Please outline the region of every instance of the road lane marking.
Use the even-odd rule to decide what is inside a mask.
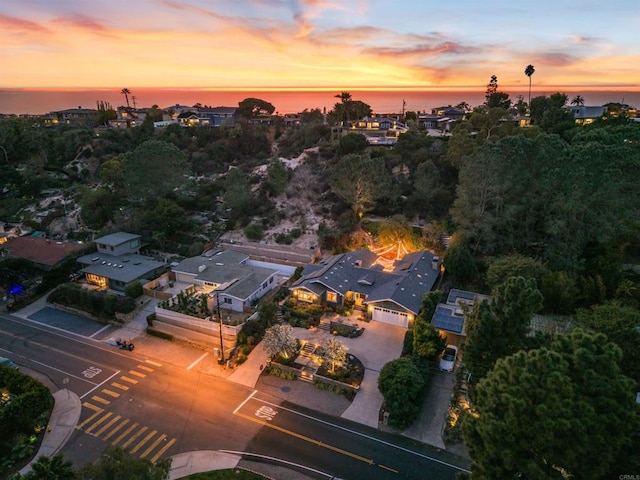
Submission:
[[[103,436],[103,440],[108,440],[123,427],[128,423],[129,423],[129,419],[123,419],[123,421],[104,437]]]
[[[132,443],[141,435],[147,430],[148,430],[148,427],[144,426],[122,445],[122,448],[125,449]]]
[[[129,383],[136,384],[138,383],[138,380],[133,379],[129,377],[124,376],[120,376],[121,380],[125,381]]]
[[[164,447],[157,452],[150,460],[152,463],[156,463],[167,450],[176,442],[176,438],[173,438],[167,442]]]
[[[252,397],[259,391],[255,390],[231,413],[236,414],[248,401],[252,399]],[[264,402],[267,403],[269,402]],[[275,404],[270,404],[273,405]]]
[[[85,407],[95,411],[100,411],[100,412],[104,411],[104,409],[100,407],[94,405],[88,402],[85,402],[81,405]]]
[[[120,374],[120,370],[117,371],[102,382],[96,385],[95,387],[79,397],[81,399],[82,399],[96,390],[106,383],[110,381],[115,376],[119,374]]]
[[[110,325],[105,325],[104,327],[95,332],[91,335],[88,337],[92,339],[97,335],[110,327]]]
[[[101,403],[105,405],[109,405],[110,403],[110,401],[97,396],[93,396],[92,399],[93,400],[99,403]]]
[[[254,399],[255,400],[267,404],[314,421],[352,434],[383,445],[395,448],[396,449],[419,457],[463,472],[470,473],[470,471],[457,465],[451,464],[433,457],[419,453],[409,449],[371,436],[318,418],[293,410],[271,402],[257,398]],[[255,390],[233,413],[235,414],[256,392]]]
[[[122,418],[122,417],[118,415],[113,418],[105,425],[99,430],[95,433],[95,436],[99,437],[101,435],[109,428],[120,419]]]
[[[378,464],[379,467],[392,472],[397,474],[399,471],[386,466],[381,464]]]
[[[161,434],[153,443],[141,454],[139,458],[143,459],[147,456],[165,439],[167,435],[165,434]]]
[[[278,426],[266,421],[255,418],[251,416],[240,413],[235,414],[251,421],[289,435],[320,447],[328,449],[371,465],[375,464],[373,460],[339,448],[322,442],[284,428]]]
[[[137,367],[135,367],[145,371],[150,372],[154,372],[154,369],[147,367],[143,365],[137,365]]]
[[[70,377],[77,379],[90,384],[98,386],[100,384],[98,384],[87,379],[79,376],[74,375],[64,370],[59,369],[51,366],[47,364],[31,359],[28,360],[32,362],[63,374]],[[65,353],[63,352],[58,352],[61,353]]]
[[[155,362],[151,360],[145,360],[145,364],[146,363],[153,365],[157,367],[161,367],[162,365],[162,364]]]
[[[137,423],[133,423],[135,424],[130,425],[126,431],[125,431],[111,443],[113,444],[111,445],[115,446],[125,437],[134,429],[140,424]]]
[[[101,410],[97,410],[85,420],[75,428],[81,430],[86,424],[90,422],[104,411],[103,409],[99,409]]]
[[[157,432],[156,430],[153,430],[134,447],[130,452],[131,454],[135,454],[142,446],[154,436]]]
[[[142,378],[145,378],[146,376],[146,374],[141,373],[134,370],[129,370],[128,374]]]
[[[95,428],[108,419],[112,414],[112,412],[106,412],[104,416],[100,419],[98,420],[85,430],[85,433],[89,433]]]
[[[104,393],[115,398],[117,398],[121,395],[119,393],[115,392],[112,391],[107,389],[103,389],[102,392],[103,393]]]
[[[113,382],[111,385],[114,387],[115,387],[124,391],[128,391],[129,389],[129,387],[118,383],[117,382]]]
[[[205,357],[209,355],[209,354],[210,353],[206,352],[203,354],[197,359],[189,365],[189,366],[185,369],[190,370],[204,359]]]

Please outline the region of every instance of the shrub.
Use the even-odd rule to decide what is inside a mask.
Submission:
[[[125,286],[124,293],[129,297],[135,299],[139,297],[143,294],[143,289],[142,285],[139,281],[135,281]]]
[[[264,231],[262,226],[258,224],[252,223],[247,226],[244,230],[244,233],[247,239],[257,241],[262,240],[264,235]]]

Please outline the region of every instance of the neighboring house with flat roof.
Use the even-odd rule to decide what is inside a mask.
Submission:
[[[447,343],[452,344],[459,345],[466,336],[466,329],[464,313],[464,306],[473,307],[474,303],[484,300],[491,301],[490,296],[457,289],[450,289],[446,302],[438,304],[430,322],[447,338]]]
[[[104,253],[117,256],[125,254],[140,254],[141,236],[124,232],[116,232],[99,238],[94,240],[98,253]]]
[[[364,310],[368,319],[408,328],[413,322],[421,307],[423,296],[433,288],[440,272],[441,261],[439,257],[426,250],[407,254],[402,259],[391,262],[382,260],[373,251],[362,249],[353,252],[335,255],[316,265],[308,265],[303,272],[302,277],[291,286],[292,295],[300,301],[337,307],[352,302],[355,308]]]
[[[10,257],[18,258],[22,258],[33,262],[36,267],[42,270],[50,270],[60,265],[67,259],[79,254],[86,245],[76,243],[57,241],[38,236],[23,236],[19,237],[8,237],[2,248],[8,253]]]
[[[81,267],[81,272],[85,274],[87,282],[101,287],[123,292],[127,285],[137,281],[153,280],[168,269],[167,265],[150,257],[140,255],[141,236],[124,232],[117,232],[94,240],[98,252],[82,256],[77,260]]]
[[[228,250],[220,250],[211,255],[187,258],[171,268],[177,282],[196,286],[200,292],[216,295],[220,308],[239,312],[243,312],[245,308],[251,307],[258,300],[269,291],[279,286],[278,279],[278,270],[248,264],[250,255]]]

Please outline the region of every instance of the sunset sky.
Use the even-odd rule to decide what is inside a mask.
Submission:
[[[522,89],[529,82],[523,71],[527,64],[534,64],[533,90],[553,86],[640,89],[640,0],[595,1],[591,0],[494,0],[486,3],[475,0],[125,0],[3,0],[0,15],[0,88],[190,87],[195,88],[377,88],[476,88],[487,83],[491,74],[497,74],[501,87]]]

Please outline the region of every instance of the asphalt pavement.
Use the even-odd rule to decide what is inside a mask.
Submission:
[[[387,362],[400,356],[405,329],[375,322],[361,322],[353,318],[344,320],[366,328],[362,337],[342,339],[351,354],[359,358],[365,366],[365,375],[359,391],[352,402],[331,392],[318,390],[310,383],[289,381],[270,376],[261,375],[268,355],[259,343],[243,364],[233,368],[218,365],[212,355],[204,355],[199,351],[195,357],[193,349],[146,334],[146,316],[154,311],[156,300],[147,298],[142,308],[134,319],[118,330],[108,329],[106,341],[113,342],[117,337],[134,340],[136,354],[181,366],[195,368],[204,373],[226,378],[230,381],[273,395],[287,401],[375,428],[390,429],[380,423],[379,414],[383,399],[377,388],[377,381],[380,370]],[[244,460],[240,454],[217,451],[198,451],[174,455],[169,479],[174,480],[196,473],[218,469],[240,468],[251,469],[263,475],[284,480],[311,478],[282,467]],[[421,417],[406,431],[397,433],[445,450],[441,434],[453,381],[453,375],[440,374],[434,379],[439,384],[426,395]],[[55,404],[39,451],[34,460],[43,455],[50,456],[59,452],[74,431],[82,409],[81,402],[77,395],[65,388],[54,392]],[[13,315],[41,323],[47,323],[42,310],[48,308],[45,297]],[[320,344],[328,332],[295,328],[296,338]],[[466,451],[458,446],[451,452],[466,457]],[[21,471],[22,475],[31,469],[29,464]],[[62,328],[57,317],[55,328]],[[86,332],[90,339],[96,334]]]

